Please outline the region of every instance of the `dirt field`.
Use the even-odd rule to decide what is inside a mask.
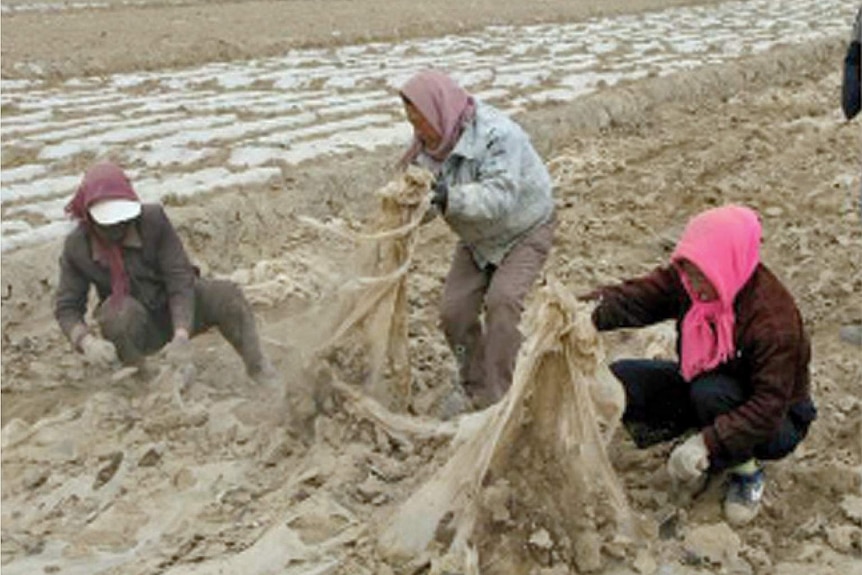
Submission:
[[[517,112],[555,176],[559,227],[547,271],[575,292],[646,271],[664,261],[685,219],[706,207],[739,201],[760,210],[764,223],[764,260],[795,294],[814,342],[813,379],[819,418],[799,450],[784,461],[768,465],[765,508],[749,527],[732,530],[722,520],[719,481],[691,504],[674,505],[663,466],[670,445],[639,451],[619,432],[608,449],[632,510],[654,528],[638,540],[606,540],[592,572],[611,574],[703,574],[850,575],[862,573],[862,351],[838,340],[839,325],[862,320],[862,226],[859,212],[859,125],[843,121],[838,102],[844,33],[749,54],[714,65],[626,82],[566,103],[527,106]],[[254,388],[244,379],[239,359],[215,333],[194,339],[197,373],[193,380],[118,381],[83,364],[62,337],[50,314],[59,244],[55,239],[2,253],[2,568],[5,573],[118,574],[336,574],[443,573],[436,547],[400,566],[382,554],[377,539],[395,512],[451,456],[454,447],[440,436],[397,435],[330,397],[322,401],[312,434],[292,420],[278,390]],[[67,2],[62,10],[34,10],[25,2],[3,1],[2,79],[35,81],[63,92],[62,80],[93,74],[154,70],[265,58],[296,48],[457,34],[492,24],[522,25],[628,14],[685,3],[654,0],[432,3],[341,1],[119,3],[112,0],[105,8]],[[302,312],[340,285],[353,255],[352,247],[302,224],[300,216],[366,222],[377,208],[372,192],[388,182],[399,148],[388,147],[299,162],[274,179],[188,199],[177,194],[163,201],[203,272],[232,277],[244,285],[257,310],[268,352],[287,377],[287,398],[298,395],[297,352],[313,325]],[[432,425],[452,381],[453,364],[436,324],[436,308],[454,237],[439,220],[423,228],[408,280],[409,342],[413,381],[410,411],[422,425]],[[587,571],[566,560],[566,544],[538,511],[511,505],[496,528],[509,546],[487,544],[480,549],[481,573],[556,575]],[[615,334],[604,340],[610,357],[671,352],[667,325],[639,333]],[[3,170],[22,168],[32,156],[3,128]],[[81,168],[90,157],[59,158],[63,167]],[[24,113],[9,105],[4,88],[3,121]]]
[[[36,64],[46,75],[64,77],[143,70],[276,55],[296,47],[327,46],[384,40],[395,40],[465,32],[496,24],[530,24],[567,21],[683,5],[710,4],[709,0],[610,0],[603,2],[550,0],[531,3],[445,0],[426,5],[404,0],[393,0],[382,3],[365,0],[249,0],[209,2],[204,0],[172,1],[147,0],[136,2],[113,0],[98,3],[54,1],[35,3],[24,0],[10,0],[3,3],[2,71],[4,78],[32,74],[31,65]],[[50,10],[50,6],[70,7],[62,10]],[[97,4],[103,8],[86,8]],[[25,9],[37,5],[40,9]]]

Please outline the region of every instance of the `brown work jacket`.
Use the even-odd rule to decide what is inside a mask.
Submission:
[[[194,303],[194,284],[198,273],[190,261],[178,236],[162,206],[155,204],[144,204],[140,215],[129,229],[123,241],[123,258],[130,285],[130,294],[154,314],[169,313],[175,330],[182,327],[191,332]],[[60,276],[55,298],[55,316],[64,334],[75,344],[84,325],[89,287],[95,285],[100,303],[111,295],[111,281],[108,263],[96,258],[90,233],[84,225],[80,225],[67,236],[59,262]]]
[[[782,283],[761,263],[735,298],[735,356],[714,369],[733,377],[750,391],[747,401],[730,411],[717,417],[711,425],[702,430],[707,447],[712,455],[732,456],[742,453],[750,453],[753,447],[766,441],[775,435],[791,407],[801,402],[810,401],[810,384],[809,365],[811,353],[810,342],[794,299]],[[692,304],[675,267],[660,267],[644,277],[627,281],[615,286],[602,287],[593,294],[599,297],[599,303],[593,314],[593,321],[599,330],[644,326],[671,319],[676,320],[678,353],[681,321]]]

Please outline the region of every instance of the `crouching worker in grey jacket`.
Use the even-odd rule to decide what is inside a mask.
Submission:
[[[165,354],[168,361],[186,363],[191,361],[189,338],[215,325],[242,358],[248,375],[260,383],[275,383],[276,373],[262,354],[253,312],[238,286],[230,282],[199,278],[163,208],[157,204],[142,204],[124,172],[116,165],[105,161],[90,168],[66,210],[80,224],[66,238],[60,261],[60,276],[55,302],[55,316],[63,332],[90,363],[108,367],[118,360],[127,365],[142,366],[145,357],[167,346]],[[95,312],[101,337],[91,332],[84,321],[90,285],[95,286],[100,304]]]
[[[431,201],[459,239],[444,287],[441,315],[442,329],[460,367],[460,381],[475,407],[482,408],[497,401],[510,388],[516,357],[523,338],[518,329],[525,297],[537,279],[551,248],[554,226],[552,188],[549,174],[522,128],[498,110],[472,97],[443,72],[426,70],[417,74],[400,90],[407,116],[414,129],[414,142],[401,161],[402,167],[414,162],[431,170],[436,176]]]

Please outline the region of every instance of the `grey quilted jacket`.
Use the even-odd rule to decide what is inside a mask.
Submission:
[[[484,269],[489,264],[498,265],[513,246],[526,234],[551,219],[554,207],[551,180],[545,165],[532,146],[529,137],[518,124],[490,105],[477,101],[475,117],[465,128],[455,147],[440,168],[440,176],[449,184],[448,203],[444,217],[449,226],[469,248],[478,266]],[[419,164],[429,165],[427,158],[420,156]]]

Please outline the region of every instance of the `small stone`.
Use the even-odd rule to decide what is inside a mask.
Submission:
[[[862,552],[862,529],[853,525],[840,525],[836,526],[829,526],[826,530],[827,541],[831,547],[840,553],[849,554]]]
[[[50,471],[46,469],[31,469],[26,472],[23,478],[23,485],[28,490],[34,490],[46,483],[50,476]]]
[[[726,566],[736,562],[741,546],[740,538],[726,523],[722,522],[718,524],[698,526],[688,533],[685,538],[685,550],[699,560],[706,560],[713,564]]]
[[[584,532],[576,539],[574,547],[575,562],[580,572],[593,572],[602,569],[602,561],[601,550],[602,542],[598,533],[592,532]]]
[[[376,506],[380,506],[385,504],[390,500],[389,496],[384,493],[381,493],[372,500],[371,503]]]
[[[804,522],[797,530],[798,534],[806,538],[810,538],[822,533],[824,526],[826,522],[823,516],[819,514],[816,514]]]
[[[633,564],[634,569],[639,573],[643,575],[652,575],[659,568],[655,559],[648,551],[642,549],[638,551]]]
[[[570,575],[570,571],[567,565],[563,564],[558,564],[551,567],[544,567],[534,570],[530,575]]]
[[[797,551],[797,555],[794,559],[798,562],[803,563],[812,563],[821,562],[825,551],[829,548],[819,544],[811,543],[804,543],[801,548]]]
[[[124,458],[124,453],[118,451],[107,456],[108,463],[99,470],[93,484],[93,489],[98,490],[112,479],[118,470]]]
[[[356,486],[356,493],[359,500],[365,503],[373,502],[384,492],[384,484],[377,478],[371,475],[369,475],[363,482]]]
[[[32,376],[34,376],[40,379],[53,381],[59,379],[58,374],[57,367],[41,361],[32,361],[29,366],[29,370]]]
[[[742,553],[745,558],[752,567],[755,573],[768,573],[772,571],[772,561],[769,554],[764,549],[757,547],[746,547]]]
[[[533,546],[543,550],[549,550],[553,546],[553,542],[547,530],[543,528],[534,532],[530,537],[528,541]]]
[[[841,507],[848,519],[849,519],[862,526],[862,497],[850,495],[846,495],[841,502]]]
[[[754,546],[768,550],[772,549],[774,545],[772,535],[768,530],[761,528],[754,527],[749,529],[746,539],[750,546]]]
[[[156,465],[161,459],[161,455],[156,448],[150,448],[140,459],[138,463],[138,467],[151,467]]]
[[[198,482],[193,472],[187,468],[183,468],[175,474],[172,480],[173,485],[180,490],[184,490],[194,486]]]

